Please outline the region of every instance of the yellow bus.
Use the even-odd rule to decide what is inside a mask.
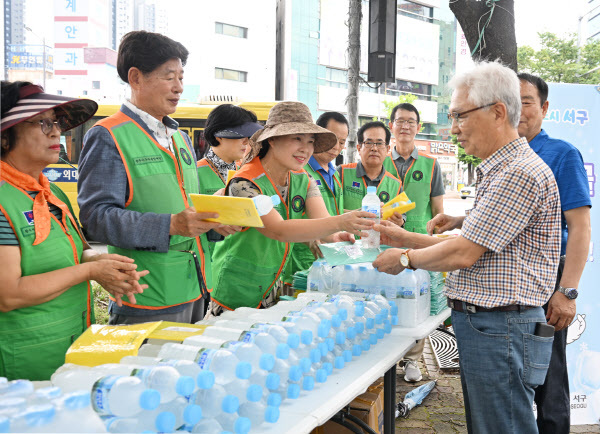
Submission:
[[[95,115],[86,123],[61,135],[62,150],[59,163],[50,165],[43,171],[50,181],[56,183],[68,196],[78,218],[79,210],[77,202],[77,183],[78,175],[77,166],[81,152],[85,134],[96,122],[115,113],[120,109],[120,105],[100,105]],[[210,104],[184,105],[178,107],[175,113],[170,116],[179,123],[180,129],[184,131],[190,136],[198,159],[203,157],[208,148],[203,132],[208,114],[219,104],[212,103]],[[237,103],[225,101],[221,103],[232,103],[255,113],[260,123],[266,123],[269,111],[277,102],[241,102]]]

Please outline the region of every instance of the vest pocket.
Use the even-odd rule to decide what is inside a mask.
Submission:
[[[229,256],[224,259],[223,264],[218,273],[218,280],[213,291],[213,297],[230,308],[244,307],[257,307],[262,299],[264,294],[273,282],[281,264],[273,267],[265,267],[260,265],[256,262],[249,262],[239,257]]]
[[[82,325],[81,315],[79,314],[66,322],[62,320],[57,322],[59,324],[48,323],[42,328],[37,328],[33,331],[24,330],[18,337],[5,341],[3,338],[0,342],[1,357],[5,365],[5,373],[8,379],[27,379],[35,381],[49,380],[52,373],[65,362],[65,355],[72,342],[80,336],[85,329]]]

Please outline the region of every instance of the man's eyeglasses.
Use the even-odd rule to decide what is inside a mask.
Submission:
[[[401,119],[396,119],[395,118],[394,123],[396,126],[402,126],[406,124],[408,124],[409,127],[413,127],[417,125],[419,123],[415,120],[411,119],[407,120]]]
[[[39,122],[43,134],[47,135],[50,134],[54,127],[56,124],[56,126],[60,132],[65,132],[68,128],[68,124],[64,118],[59,118],[58,120],[54,121],[50,119],[46,118],[47,119],[42,119],[38,121],[23,121],[25,122],[34,124]]]
[[[447,114],[449,122],[450,121],[451,122],[455,121],[460,124],[465,120],[462,117],[466,114],[485,108],[495,105],[498,102],[494,102],[489,104],[478,107],[462,112],[451,112]]]
[[[370,149],[374,147],[375,146],[379,149],[381,149],[387,146],[387,144],[386,143],[382,141],[373,142],[369,141],[365,141],[367,142],[363,142],[362,144],[365,148]]]

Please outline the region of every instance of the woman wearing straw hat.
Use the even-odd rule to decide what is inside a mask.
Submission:
[[[280,196],[281,203],[262,218],[265,228],[250,228],[232,235],[216,246],[213,259],[213,268],[216,274],[210,309],[211,315],[218,315],[225,309],[234,309],[241,306],[254,307],[268,307],[276,302],[276,285],[290,253],[290,243],[322,239],[327,242],[353,240],[353,234],[361,235],[373,225],[369,219],[377,216],[366,212],[359,211],[331,217],[315,183],[303,169],[313,152],[325,152],[337,143],[336,134],[314,124],[308,106],[298,102],[281,102],[271,109],[265,128],[255,133],[251,139],[251,152],[246,156],[244,164],[227,186],[226,193],[233,196],[253,197],[259,194]],[[310,219],[300,219],[305,212]]]
[[[61,147],[60,134],[88,120],[97,111],[97,104],[92,100],[63,97],[44,93],[41,87],[25,82],[2,82],[0,189],[0,262],[2,266],[0,277],[0,377],[47,380],[57,367],[64,363],[66,351],[74,340],[94,321],[92,294],[88,280],[94,279],[116,296],[141,292],[146,285],[139,285],[138,280],[148,272],[135,272],[136,266],[131,259],[118,255],[97,254],[87,244],[75,219],[68,198],[58,187],[50,183],[42,171],[48,164],[57,163]]]

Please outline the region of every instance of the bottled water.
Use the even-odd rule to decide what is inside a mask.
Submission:
[[[52,405],[46,404],[45,405],[35,406],[31,406],[24,411],[15,415],[15,416],[10,419],[10,428],[11,432],[51,432],[52,423],[55,421],[56,410]]]
[[[18,379],[5,383],[1,391],[3,397],[25,397],[31,394],[34,390],[34,386],[31,381],[22,379]]]
[[[400,299],[398,299],[398,310],[399,326],[414,328],[418,322],[418,292],[420,291],[416,275],[415,275],[414,271],[406,269],[399,276],[398,280],[402,290],[402,295]]]
[[[234,398],[238,406],[240,401],[234,397],[228,397],[224,387],[218,384],[214,384],[211,388],[201,388],[190,397],[190,402],[194,403],[200,406],[205,415],[216,415],[222,412],[223,405],[233,405]],[[233,411],[237,411],[236,407]]]
[[[10,422],[8,418],[3,416],[0,416],[0,433],[6,433],[10,432]]]
[[[307,292],[324,292],[325,286],[323,280],[323,267],[320,261],[315,261],[312,265],[308,274],[307,279]]]
[[[62,404],[55,413],[55,418],[48,428],[48,432],[77,433],[99,433],[106,432],[105,426],[98,415],[93,410],[91,404],[90,391],[80,391],[65,395],[62,400]]]
[[[430,293],[430,276],[428,272],[424,270],[419,269],[414,272],[418,276],[419,285],[418,308],[417,322],[420,323],[426,320],[429,315],[430,311],[431,302]]]
[[[146,388],[141,379],[134,377],[112,375],[99,379],[92,388],[92,404],[95,411],[101,415],[112,415],[124,417],[134,416],[144,410],[152,410],[159,406],[160,400],[160,395],[158,391]]]
[[[215,381],[220,384],[226,384],[235,378],[231,375],[234,372],[244,373],[245,378],[249,378],[252,368],[248,362],[242,362],[232,353],[224,349],[205,349],[189,345],[170,343],[165,343],[159,353],[159,357],[164,358],[175,358],[194,361],[199,365],[201,369],[211,371],[215,376]]]
[[[32,394],[27,397],[27,403],[30,405],[36,405],[49,404],[60,398],[62,395],[62,391],[60,387],[52,386],[36,389]]]
[[[27,400],[23,397],[2,397],[0,400],[0,417],[10,417],[26,409],[28,405]],[[44,404],[40,403],[36,405]]]
[[[269,213],[273,208],[273,207],[278,205],[281,201],[279,195],[268,196],[264,195],[258,195],[252,198],[258,212],[259,216],[263,216]]]
[[[255,429],[265,422],[270,423],[276,423],[279,418],[279,409],[274,406],[269,406],[260,401],[260,397],[253,396],[255,397],[248,397],[248,399],[245,403],[241,404],[238,412],[240,416],[248,418]]]
[[[382,293],[387,300],[392,303],[396,307],[396,300],[398,296],[398,289],[396,281],[395,276],[390,274],[384,273],[379,273],[379,281],[382,289]]]
[[[355,291],[356,286],[357,282],[357,271],[349,264],[344,265],[339,265],[333,269],[333,277],[335,283],[332,285],[338,288],[338,292],[341,291],[351,292]]]
[[[378,224],[381,216],[381,205],[380,200],[376,193],[376,187],[370,185],[367,189],[367,194],[362,201],[362,210],[377,215],[377,217],[371,220],[376,224]],[[368,248],[379,248],[380,244],[380,233],[372,229],[371,229],[367,231],[368,237],[362,240],[363,247]]]
[[[371,281],[372,277],[369,272],[366,266],[362,265],[358,267],[356,278],[356,283],[355,292],[362,293],[366,293],[370,292]]]
[[[212,418],[204,418],[194,426],[191,431],[192,433],[213,434],[220,434],[223,432],[223,428],[216,419]]]
[[[196,386],[194,378],[187,376],[180,376],[177,370],[170,366],[155,366],[153,367],[145,367],[133,370],[132,374],[142,380],[147,387],[157,390],[160,394],[161,398],[161,403],[165,403],[174,399],[178,396],[188,396],[192,394]]]
[[[111,364],[106,364],[91,368],[85,367],[81,367],[77,365],[70,365],[62,369],[57,370],[51,377],[51,381],[53,385],[60,387],[63,393],[68,393],[75,392],[79,390],[90,390],[99,379],[110,375],[127,376],[131,375],[133,369],[131,365]]]
[[[187,398],[179,397],[169,402],[161,405],[156,409],[150,412],[146,412],[140,415],[139,419],[151,420],[156,427],[149,427],[146,429],[155,429],[160,432],[171,432],[173,428],[169,430],[159,429],[157,425],[162,424],[172,424],[176,430],[183,426],[194,426],[202,419],[202,410],[200,406],[196,404],[188,402]],[[171,415],[163,415],[168,412]]]
[[[235,412],[229,413],[223,412],[219,416],[215,417],[222,427],[224,431],[226,431],[237,434],[246,434],[250,431],[251,425],[251,421],[247,418],[243,417],[239,417]]]

